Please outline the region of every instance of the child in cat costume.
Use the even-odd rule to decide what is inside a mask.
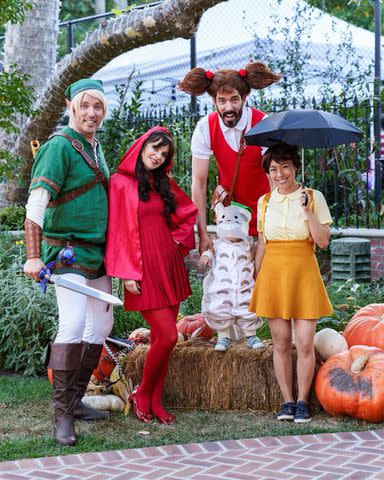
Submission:
[[[236,202],[232,202],[230,206],[225,207],[220,203],[216,204],[215,211],[218,237],[214,242],[214,254],[210,249],[202,253],[200,262],[203,266],[210,265],[210,270],[203,283],[202,312],[205,316],[206,322],[210,327],[218,332],[218,340],[214,349],[223,352],[227,351],[231,345],[231,327],[237,325],[241,328],[246,337],[248,347],[254,349],[263,348],[263,343],[256,335],[256,331],[262,324],[262,320],[248,309],[254,284],[254,271],[253,238],[248,236],[249,223],[251,219],[251,212],[249,208]]]

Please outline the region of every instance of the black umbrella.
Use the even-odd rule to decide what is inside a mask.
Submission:
[[[353,143],[361,140],[363,136],[362,131],[350,122],[339,116],[325,111],[310,109],[296,109],[276,113],[266,117],[252,128],[245,136],[245,141],[247,145],[255,145],[269,147],[281,142],[284,142],[290,145],[296,145],[302,148],[302,183],[304,188],[304,148],[319,147],[332,147],[337,145]]]

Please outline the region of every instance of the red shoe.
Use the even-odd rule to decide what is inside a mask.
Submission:
[[[161,424],[172,425],[170,424],[176,423],[176,419],[175,415],[171,414],[167,414],[165,417],[155,416],[156,420]]]
[[[145,423],[152,423],[153,419],[152,415],[148,413],[149,414],[140,411],[137,404],[136,390],[135,390],[129,395],[128,400],[132,403],[133,407],[133,413],[138,419],[139,420]]]

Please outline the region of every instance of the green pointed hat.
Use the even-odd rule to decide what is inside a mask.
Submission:
[[[65,97],[69,100],[73,99],[75,95],[83,91],[90,90],[97,90],[104,94],[103,84],[101,80],[86,78],[77,81],[69,85],[66,89],[64,93]]]

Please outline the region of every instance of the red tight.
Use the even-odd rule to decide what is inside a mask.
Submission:
[[[174,346],[177,342],[178,334],[176,326],[176,321],[179,305],[175,305],[170,307],[158,310],[149,310],[140,312],[146,321],[150,325],[151,335],[151,342],[150,349],[147,354],[145,361],[141,383],[137,391],[137,402],[139,410],[144,413],[151,413],[160,418],[166,418],[168,415],[162,406],[162,393],[168,369],[169,359]]]

